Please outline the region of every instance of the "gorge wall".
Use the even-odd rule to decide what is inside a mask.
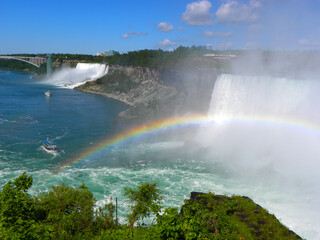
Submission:
[[[215,80],[218,75],[217,71],[210,69],[207,70],[198,68],[193,68],[185,70],[179,69],[175,71],[160,71],[145,67],[126,67],[115,65],[109,65],[109,73],[95,81],[89,82],[76,88],[78,90],[103,95],[123,102],[129,105],[128,109],[119,115],[120,118],[133,120],[142,118],[150,120],[189,113],[205,113],[208,111],[211,95]]]

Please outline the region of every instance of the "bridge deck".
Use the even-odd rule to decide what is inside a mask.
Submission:
[[[0,56],[0,59],[6,59],[10,60],[10,59],[14,60],[18,60],[21,61],[26,62],[33,65],[37,67],[40,67],[40,65],[47,62],[47,58],[45,57],[36,57],[20,56]]]

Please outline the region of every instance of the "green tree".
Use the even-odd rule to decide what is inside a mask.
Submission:
[[[178,210],[179,209],[173,208],[168,208],[166,209],[165,209],[163,214],[158,216],[157,219],[157,224],[156,226],[158,227],[159,235],[161,239],[184,239],[185,235],[183,227],[183,220],[182,216],[179,215]]]
[[[38,206],[36,200],[30,197],[28,193],[28,189],[32,186],[32,176],[29,177],[24,173],[13,181],[9,181],[2,189],[0,193],[0,239],[38,239],[43,233],[41,231],[42,227],[37,223],[44,219],[45,215]]]
[[[158,188],[157,183],[153,182],[154,183],[147,183],[149,182],[144,183],[140,180],[140,185],[134,189],[125,187],[124,189],[125,191],[124,196],[126,196],[132,205],[130,206],[131,212],[128,216],[128,220],[130,225],[130,229],[132,229],[134,224],[137,220],[142,219],[146,217],[149,217],[151,213],[158,215],[161,210],[161,201],[163,197],[160,195],[162,191]]]
[[[116,227],[117,225],[117,223],[115,219],[114,220],[114,215],[116,208],[114,204],[112,203],[112,199],[111,197],[111,201],[102,208],[99,207],[96,211],[95,214],[95,228],[99,230],[104,229],[112,229]]]
[[[92,192],[83,184],[77,188],[73,188],[63,184],[59,186],[53,186],[50,192],[42,193],[39,197],[39,201],[44,211],[46,212],[47,216],[45,222],[53,226],[54,230],[52,234],[55,239],[71,239],[73,236],[87,234],[92,230],[94,221],[94,206],[96,201],[93,196]]]

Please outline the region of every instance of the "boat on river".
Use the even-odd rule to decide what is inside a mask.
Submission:
[[[57,151],[57,147],[56,143],[52,140],[49,140],[47,137],[47,140],[44,140],[42,145],[44,149],[50,152],[55,152]]]
[[[51,95],[51,93],[48,89],[45,93],[45,96],[50,97]]]

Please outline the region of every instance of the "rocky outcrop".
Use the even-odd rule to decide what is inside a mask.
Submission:
[[[202,221],[207,228],[209,232],[213,233],[214,238],[221,239],[232,236],[232,239],[281,239],[285,240],[302,239],[302,238],[282,224],[280,222],[275,216],[271,214],[265,209],[253,202],[250,198],[243,196],[236,196],[234,195],[230,197],[222,195],[216,195],[212,193],[207,193],[191,192],[191,196],[189,200],[185,200],[185,204],[181,207],[180,216],[189,219],[195,216],[199,216],[198,222]]]
[[[183,107],[185,102],[185,93],[172,86],[165,85],[161,79],[160,73],[156,70],[145,67],[126,67],[114,65],[109,65],[109,73],[105,76],[93,82],[89,82],[75,89],[83,91],[103,95],[123,102],[131,106],[124,112],[120,113],[120,117],[128,119],[139,119],[142,117],[150,119],[158,118],[160,116],[172,115],[184,108]]]

